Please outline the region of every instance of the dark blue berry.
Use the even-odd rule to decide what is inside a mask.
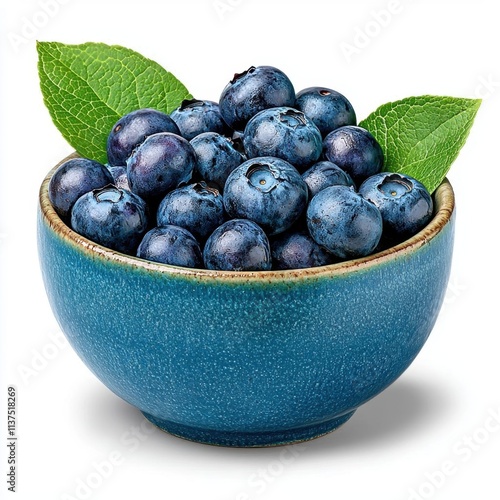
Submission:
[[[295,269],[315,267],[331,264],[334,260],[332,255],[314,241],[306,230],[302,231],[289,230],[271,240],[271,248],[273,264],[273,269]]]
[[[222,190],[228,176],[234,169],[245,161],[243,155],[234,148],[231,140],[217,133],[212,132],[208,132],[199,135],[190,141],[193,148],[196,154],[197,160],[195,171],[204,181],[215,183]]]
[[[423,184],[410,176],[398,173],[384,172],[370,177],[361,184],[359,192],[363,197],[371,202],[380,210],[384,225],[384,232],[386,236],[401,239],[407,238],[415,234],[428,224],[433,215],[433,202],[431,196]]]
[[[262,157],[249,160],[238,167],[229,175],[224,188],[224,203],[227,213],[234,218],[243,218],[252,220],[258,224],[270,235],[277,234],[286,230],[296,221],[305,209],[308,197],[307,186],[296,169],[284,160],[270,157]]]
[[[322,152],[322,138],[317,126],[300,111],[286,107],[277,107],[262,111],[250,119],[245,129],[243,143],[248,157],[272,156],[286,160],[301,172],[318,160]]]
[[[203,181],[201,182],[181,187],[168,193],[162,201],[159,206],[157,214],[157,222],[158,226],[173,225],[183,227],[192,233],[199,241],[203,241],[220,225],[224,222],[224,209],[222,196],[217,189],[210,187]]]
[[[212,101],[192,99],[190,100],[184,100],[178,108],[172,112],[170,116],[177,125],[180,131],[180,135],[189,140],[204,132],[216,132],[220,134],[224,134],[228,132],[229,128],[222,118],[218,104]]]
[[[372,134],[365,129],[355,126],[346,126],[337,129],[329,133],[324,140],[324,154],[327,159],[334,163],[347,172],[358,186],[368,177],[381,171],[384,161],[383,150]]]
[[[322,161],[313,165],[312,167],[302,174],[302,177],[308,186],[310,199],[321,190],[334,185],[341,185],[350,187],[354,187],[354,183],[349,174],[333,163],[328,161]]]
[[[130,187],[132,191],[147,200],[158,200],[164,197],[166,193],[176,188],[190,180],[196,163],[196,154],[188,141],[178,135],[170,133],[159,133],[148,137],[133,153],[127,163],[127,174]]]
[[[310,234],[315,241],[337,257],[344,259],[351,259],[368,255],[374,251],[378,244],[382,234],[382,218],[379,210],[370,202],[366,200],[351,188],[344,186],[332,186],[320,191],[311,201],[307,210],[307,222]]]
[[[51,177],[48,188],[49,199],[57,213],[63,218],[69,217],[72,207],[79,197],[91,190],[101,188],[114,182],[111,172],[103,165],[93,160],[82,158],[74,158],[67,161],[60,165]]]
[[[203,254],[204,263],[207,269],[235,271],[262,271],[271,269],[271,253],[268,239],[264,231],[252,221],[244,219],[232,219],[219,226],[210,236],[206,242]]]
[[[310,119],[314,122],[324,138],[330,132],[340,127],[350,125],[356,125],[356,116],[353,107],[346,97],[332,89],[321,87],[310,87],[299,92],[296,97],[296,107],[303,112]]]
[[[252,67],[240,74],[236,74],[223,91],[219,99],[219,103],[222,116],[227,124],[235,130],[243,130],[249,119],[262,110],[274,107],[284,106],[293,107],[295,103],[295,93],[293,85],[287,76],[279,69],[269,66]]]
[[[128,191],[110,185],[100,189],[94,190],[85,194],[78,199],[71,212],[71,226],[73,230],[91,240],[106,247],[125,253],[135,255],[137,247],[147,229],[147,210],[146,203],[139,197]]]
[[[146,108],[133,111],[120,118],[113,127],[108,137],[107,144],[107,149],[108,161],[111,166],[119,166],[124,165],[134,149],[145,140],[147,136],[162,132],[168,132],[180,134],[179,130],[177,126],[170,116],[154,109]]]
[[[154,228],[147,232],[141,242],[137,250],[137,257],[156,262],[177,266],[193,268],[202,268],[202,256],[200,246],[194,236],[184,228],[172,225]]]

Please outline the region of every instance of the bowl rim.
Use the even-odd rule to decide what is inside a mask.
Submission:
[[[51,177],[60,165],[69,160],[81,157],[76,153],[72,153],[57,164],[49,171],[42,182],[39,192],[39,209],[43,219],[50,229],[63,240],[89,256],[120,265],[151,272],[180,277],[211,281],[216,280],[235,282],[260,282],[300,280],[307,278],[314,278],[339,276],[377,266],[406,256],[427,244],[438,235],[450,221],[455,210],[455,198],[453,188],[446,177],[433,194],[435,206],[435,213],[431,221],[420,232],[408,239],[388,249],[359,258],[322,266],[310,268],[262,271],[226,271],[188,268],[159,263],[124,254],[95,243],[72,230],[58,215],[50,202],[48,194],[48,187]]]

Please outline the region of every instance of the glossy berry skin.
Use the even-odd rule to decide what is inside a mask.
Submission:
[[[184,228],[173,225],[168,225],[163,227],[156,227],[147,232],[139,245],[137,252],[137,257],[147,260],[177,266],[195,268],[202,268],[202,256],[200,246],[194,236]]]
[[[222,196],[217,189],[210,187],[204,181],[200,182],[178,188],[167,194],[160,204],[157,213],[157,222],[158,226],[173,225],[183,227],[192,233],[200,242],[205,240],[216,228],[224,222],[225,218],[223,202]]]
[[[356,184],[358,186],[368,177],[381,171],[384,161],[383,151],[373,135],[365,129],[355,126],[346,126],[337,129],[329,133],[324,140],[323,151],[326,159],[336,164],[348,173]]]
[[[356,115],[353,107],[346,97],[332,89],[321,87],[310,87],[299,92],[296,97],[296,107],[303,112],[310,119],[314,122],[324,138],[330,132],[340,127],[350,125],[356,125]]]
[[[311,201],[307,210],[307,224],[312,238],[335,256],[344,259],[353,259],[371,254],[377,246],[382,234],[382,218],[379,210],[370,202],[366,200],[351,188],[343,186],[332,186],[320,191]]]
[[[130,187],[133,192],[146,200],[158,200],[164,197],[166,193],[176,188],[190,180],[196,163],[196,154],[188,141],[178,135],[170,133],[159,133],[148,137],[133,153],[127,162],[127,174]]]
[[[237,167],[245,161],[245,157],[234,148],[231,140],[217,133],[212,132],[208,132],[199,135],[190,141],[191,144],[196,154],[197,159],[195,171],[201,178],[208,182],[215,183],[222,190],[229,174]]]
[[[273,263],[273,269],[281,270],[286,269],[297,269],[314,267],[327,265],[333,263],[334,259],[332,255],[314,241],[306,230],[298,231],[290,230],[272,239],[270,243]]]
[[[181,134],[177,126],[170,116],[157,110],[149,108],[143,108],[132,112],[125,115],[116,122],[111,131],[108,137],[107,144],[107,153],[110,166],[120,166],[124,165],[134,149],[145,140],[147,136],[162,132],[167,132]]]
[[[301,176],[308,186],[310,199],[324,188],[336,185],[341,185],[350,187],[354,187],[354,183],[349,174],[333,163],[328,161],[322,161],[315,164],[305,172]]]
[[[244,219],[232,219],[219,226],[209,237],[204,247],[203,256],[205,268],[215,270],[240,271],[263,271],[271,269],[271,253],[268,239],[264,231],[254,222]]]
[[[370,177],[363,182],[359,189],[359,193],[377,207],[381,213],[383,221],[385,235],[400,240],[410,237],[418,232],[429,223],[433,215],[433,202],[431,196],[423,184],[408,175],[388,172],[383,172]]]
[[[188,140],[192,139],[198,135],[207,132],[216,132],[220,134],[224,134],[228,132],[229,128],[222,118],[218,104],[212,101],[192,99],[190,100],[184,100],[178,108],[172,112],[170,116],[180,130],[180,135]]]
[[[272,156],[286,160],[299,170],[303,171],[318,160],[322,152],[322,137],[317,127],[300,111],[287,107],[277,107],[260,112],[249,121],[245,129],[243,142],[248,158],[263,156]]]
[[[126,254],[135,255],[136,249],[147,229],[148,220],[146,203],[139,197],[128,191],[110,185],[100,189],[91,191],[85,194],[76,201],[71,213],[71,226],[73,230],[91,240],[106,247]]]
[[[60,217],[67,219],[70,215],[71,209],[80,196],[88,192],[105,186],[114,182],[111,172],[103,165],[93,160],[82,158],[74,158],[67,161],[60,165],[51,178],[48,189],[49,198],[54,208]]]
[[[111,173],[113,177],[113,183],[117,188],[125,189],[130,191],[130,187],[128,182],[127,173],[127,166],[109,166],[108,168]]]
[[[270,108],[284,106],[293,107],[295,103],[295,91],[290,79],[279,69],[269,66],[252,67],[244,72],[236,75],[223,90],[219,100],[220,111],[225,122],[232,128],[236,130],[243,130],[247,122],[260,111]]]
[[[289,228],[298,219],[305,209],[308,199],[307,186],[296,169],[284,160],[270,157],[262,157],[249,160],[238,167],[229,175],[224,188],[224,206],[230,217],[250,219],[260,225],[268,235],[278,234]]]

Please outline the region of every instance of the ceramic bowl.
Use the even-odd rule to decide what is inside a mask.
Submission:
[[[402,244],[368,257],[322,267],[298,270],[255,272],[234,272],[187,269],[149,262],[111,251],[73,232],[58,216],[48,200],[47,187],[55,166],[41,185],[38,215],[38,249],[44,283],[53,312],[70,343],[89,369],[113,392],[143,412],[146,418],[165,431],[193,441],[228,446],[268,446],[307,440],[328,433],[347,421],[358,407],[378,394],[401,375],[420,351],[433,327],[445,295],[452,257],[455,212],[452,186],[445,180],[435,193],[436,214],[425,229]]]

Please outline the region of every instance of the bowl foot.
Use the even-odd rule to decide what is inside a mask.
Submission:
[[[166,420],[159,419],[144,412],[142,413],[149,421],[162,430],[180,438],[205,444],[230,447],[266,447],[292,444],[310,440],[324,435],[333,431],[346,422],[355,412],[351,412],[322,423],[300,428],[279,431],[257,432],[220,431],[207,429],[203,429],[187,426]]]

